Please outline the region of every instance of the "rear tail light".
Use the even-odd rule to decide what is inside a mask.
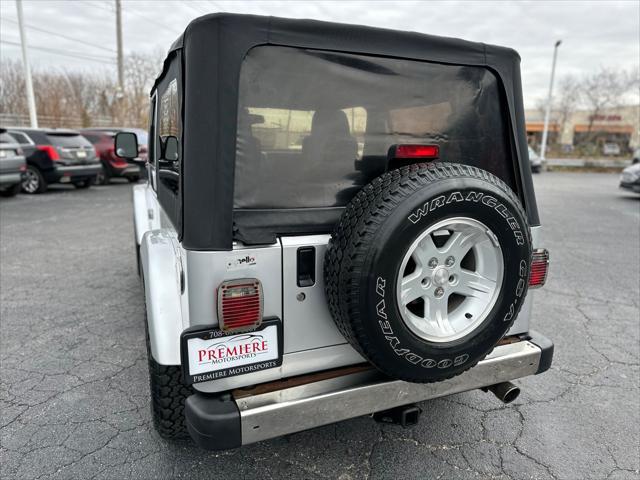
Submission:
[[[435,159],[439,157],[439,146],[435,145],[424,145],[406,144],[396,145],[393,158],[400,159],[417,159],[422,158],[431,159]]]
[[[252,330],[258,327],[262,323],[263,305],[263,300],[262,287],[260,281],[256,279],[240,279],[238,280],[226,281],[222,283],[218,289],[217,296],[217,304],[219,325],[220,329],[226,332],[233,331],[243,331]]]
[[[59,153],[56,148],[51,145],[38,145],[36,148],[40,151],[42,151],[46,153],[52,161],[56,161],[61,159]]]
[[[537,249],[533,251],[529,281],[529,288],[537,288],[542,287],[545,283],[547,278],[549,262],[549,252],[545,249]]]

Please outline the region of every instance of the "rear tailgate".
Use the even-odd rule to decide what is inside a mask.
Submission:
[[[15,143],[15,139],[3,131],[0,135],[0,173],[12,173],[20,170],[25,163],[25,161],[22,150],[19,144]]]
[[[68,164],[78,164],[95,163],[97,159],[95,149],[89,141],[81,135],[73,133],[66,133],[48,132],[47,138],[59,153],[61,158]]]

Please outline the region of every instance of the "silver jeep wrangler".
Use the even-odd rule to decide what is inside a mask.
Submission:
[[[515,399],[519,390],[508,381],[548,370],[553,354],[552,342],[530,330],[531,297],[527,290],[545,283],[549,255],[540,245],[540,227],[529,163],[517,52],[507,48],[419,34],[320,22],[215,13],[195,20],[172,46],[151,93],[148,183],[133,190],[135,243],[146,302],[147,341],[153,417],[158,432],[168,439],[188,434],[204,449],[227,449],[363,415],[407,425],[416,421],[420,410],[412,403],[474,389],[489,389],[505,402]],[[136,158],[138,143],[133,133],[120,133],[115,141],[118,156]]]

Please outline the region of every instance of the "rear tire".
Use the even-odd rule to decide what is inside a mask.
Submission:
[[[25,178],[21,184],[21,188],[24,193],[33,194],[37,194],[45,192],[47,189],[47,183],[39,169],[36,167],[28,164],[25,174]]]
[[[185,421],[184,406],[186,398],[193,394],[193,390],[182,383],[181,367],[177,366],[166,366],[156,363],[149,352],[148,358],[149,362],[150,391],[151,395],[151,407],[154,425],[160,436],[166,439],[180,439],[188,437]]]
[[[167,366],[158,364],[153,358],[150,345],[147,316],[145,307],[145,332],[149,373],[151,410],[154,426],[159,435],[166,440],[188,438],[184,413],[185,399],[194,393],[193,389],[183,384],[182,379],[181,367],[173,365]]]
[[[101,172],[97,174],[95,181],[95,184],[100,185],[107,185],[110,183],[111,177],[105,167],[103,165],[103,168]]]
[[[126,179],[131,183],[137,183],[140,179],[140,177],[138,176],[131,176]]]

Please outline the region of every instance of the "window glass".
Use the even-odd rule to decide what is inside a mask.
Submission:
[[[83,133],[83,136],[93,144],[99,143],[101,136],[100,134],[90,133]]]
[[[251,134],[259,141],[263,151],[301,151],[304,138],[311,134],[312,121],[315,111],[252,107],[248,109],[248,120],[251,125]],[[366,123],[366,111],[361,107],[354,107],[341,110],[346,114],[349,126],[349,133],[358,139],[358,156],[361,157],[364,144],[364,134]]]
[[[179,187],[179,158],[165,155],[165,148],[168,138],[179,139],[179,114],[178,101],[177,80],[173,79],[168,85],[160,99],[158,137],[159,135],[159,152],[156,152],[158,163],[158,178],[160,182],[170,190],[173,194],[177,194]]]
[[[162,137],[178,135],[178,105],[177,82],[174,78],[169,84],[166,91],[162,95],[160,104],[159,119],[159,135]]]
[[[30,142],[27,137],[23,134],[18,132],[11,132],[11,135],[16,139],[18,143],[23,145],[30,144]]]
[[[46,136],[49,141],[52,145],[67,148],[75,148],[82,147],[91,146],[91,143],[84,137],[80,135],[56,134],[48,133]]]
[[[389,111],[389,116],[391,131],[395,132],[400,135],[405,135],[417,137],[423,137],[434,131],[442,131],[446,126],[446,121],[452,112],[451,105],[448,101],[440,104],[402,108],[400,109],[393,109]]]
[[[156,121],[156,98],[155,93],[150,102],[149,121],[149,135],[146,140],[147,140],[148,150],[148,162],[155,166],[156,162]],[[155,184],[153,184],[153,185],[155,189]]]
[[[360,189],[374,178],[401,163],[388,156],[399,143],[439,145],[440,160],[477,166],[493,173],[513,187],[515,182],[502,96],[496,76],[486,68],[438,64],[404,59],[378,57],[277,46],[260,46],[251,49],[244,59],[240,74],[234,195],[234,207],[240,209],[284,209],[344,206]]]

